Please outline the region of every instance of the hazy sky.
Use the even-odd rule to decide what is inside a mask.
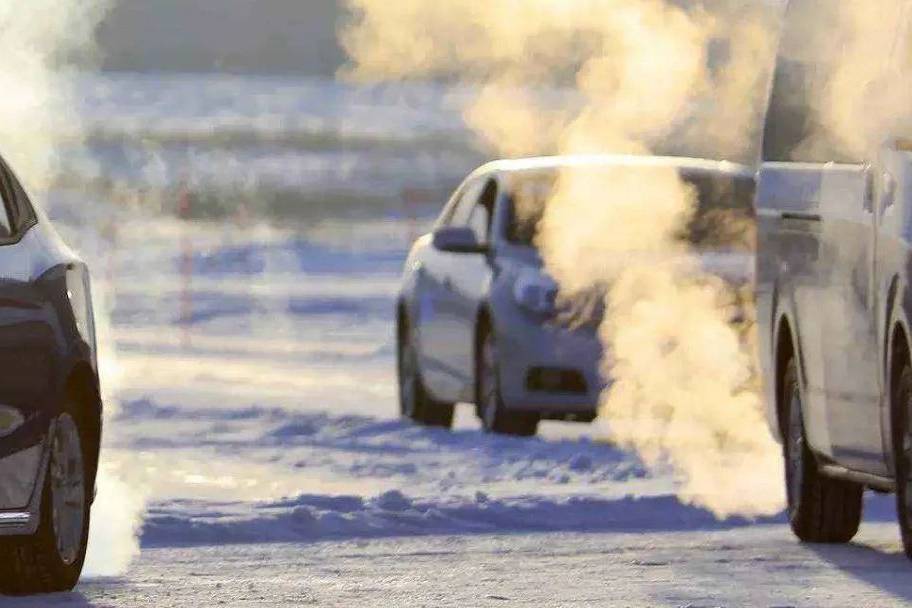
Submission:
[[[203,71],[216,69],[239,72],[293,72],[311,74],[333,74],[345,56],[336,44],[336,27],[342,11],[337,0],[118,0],[116,5],[99,32],[105,67],[109,69],[144,70],[180,70]]]
[[[105,68],[124,70],[208,71],[219,70],[234,72],[291,73],[332,75],[346,58],[336,41],[336,31],[340,20],[345,18],[344,0],[113,0],[115,6],[99,32]],[[669,0],[674,3],[687,4],[690,0]],[[783,0],[757,0],[761,2],[781,3]],[[728,0],[707,0],[725,4]]]

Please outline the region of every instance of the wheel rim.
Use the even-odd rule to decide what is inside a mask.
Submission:
[[[399,361],[400,367],[399,373],[400,387],[400,403],[401,413],[405,416],[409,417],[413,416],[415,407],[415,381],[417,370],[416,356],[410,342],[405,338],[405,342],[401,345],[401,349]]]
[[[85,474],[82,450],[78,427],[70,414],[65,413],[58,420],[54,435],[50,467],[53,529],[60,558],[66,565],[72,565],[76,560],[81,546],[85,523]]]
[[[484,341],[482,351],[480,377],[480,398],[482,402],[483,421],[486,429],[493,429],[496,421],[497,412],[499,405],[499,391],[497,371],[497,353],[496,346],[492,337],[488,335]]]
[[[789,431],[787,455],[788,479],[787,487],[788,493],[788,503],[789,511],[793,513],[797,508],[804,476],[804,447],[805,443],[801,415],[801,401],[797,386],[793,386],[789,407]]]

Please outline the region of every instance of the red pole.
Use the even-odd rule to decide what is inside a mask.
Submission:
[[[408,241],[407,246],[410,247],[419,236],[418,231],[417,206],[419,195],[415,189],[405,189],[402,194],[402,199],[404,203],[406,217],[408,218]]]
[[[181,255],[180,270],[182,287],[181,292],[181,309],[180,316],[182,328],[182,344],[184,349],[188,349],[191,345],[190,324],[192,320],[193,308],[192,294],[193,260],[192,238],[189,232],[189,223],[191,212],[191,199],[186,180],[181,180],[178,205],[178,217],[184,222],[181,233]]]

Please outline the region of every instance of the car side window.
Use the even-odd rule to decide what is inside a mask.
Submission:
[[[451,226],[468,226],[477,201],[478,201],[485,184],[485,180],[477,180],[468,184],[464,189],[458,201],[448,224]]]
[[[0,176],[0,197],[3,203],[0,213],[0,241],[12,238],[15,234],[13,217],[14,201],[14,195],[6,170]]]
[[[498,189],[495,180],[490,179],[483,182],[483,188],[475,204],[473,205],[466,225],[473,230],[479,243],[487,243],[490,239],[491,218],[493,217],[493,212],[498,193]]]
[[[458,225],[456,218],[462,208],[464,210],[464,203],[468,197],[472,197],[471,192],[476,181],[467,179],[455,191],[445,206],[444,209],[436,221],[435,228]]]
[[[435,228],[437,228],[448,225],[450,222],[464,190],[464,189],[461,185],[460,188],[452,195],[435,223]]]
[[[25,190],[9,166],[3,164],[4,181],[8,183],[11,194],[7,207],[8,207],[15,233],[23,233],[32,225],[36,222],[37,217],[30,200]]]

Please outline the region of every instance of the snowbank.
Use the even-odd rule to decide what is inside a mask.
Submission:
[[[452,535],[515,532],[621,532],[718,530],[758,523],[782,523],[781,517],[752,522],[737,517],[720,523],[706,510],[683,505],[672,495],[610,499],[594,496],[545,497],[534,496],[494,499],[480,491],[471,497],[412,498],[397,490],[391,490],[367,499],[357,496],[302,495],[288,500],[252,504],[179,501],[154,507],[148,516],[142,537],[144,546],[212,545],[234,543],[299,542],[424,535]]]

